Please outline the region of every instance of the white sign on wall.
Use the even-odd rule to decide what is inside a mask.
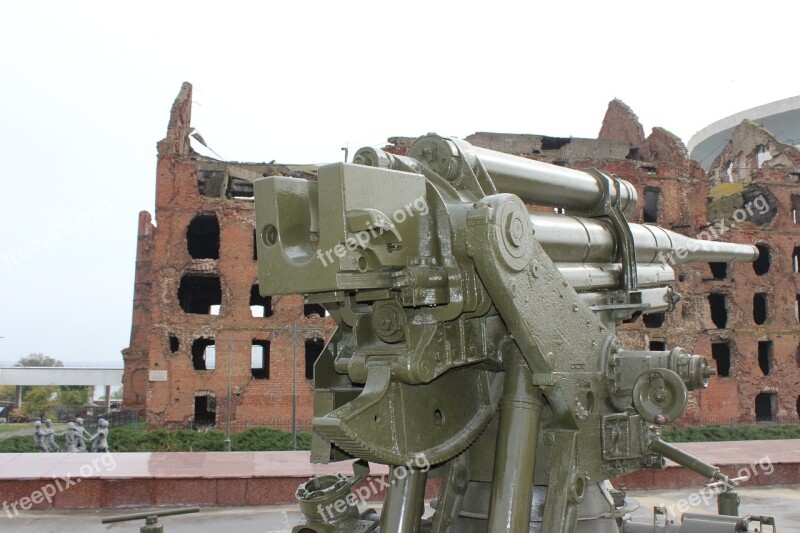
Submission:
[[[167,381],[168,373],[166,370],[149,370],[149,382],[163,382]]]

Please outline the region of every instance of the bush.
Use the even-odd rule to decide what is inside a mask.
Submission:
[[[9,453],[32,452],[36,451],[33,444],[33,437],[32,436],[15,436],[0,440],[0,453]]]
[[[668,429],[663,432],[664,440],[671,442],[708,442],[754,440],[765,440],[796,439],[800,438],[800,426],[796,425],[761,424],[757,425],[728,426],[710,425]]]
[[[147,432],[144,423],[136,423],[116,428],[110,428],[109,443],[112,452],[174,452],[197,451],[224,451],[225,432],[216,430],[201,432],[186,430],[171,430],[161,429]],[[664,440],[671,442],[707,442],[755,440],[800,439],[800,425],[761,424],[745,426],[723,426],[713,425],[666,429],[663,433]],[[284,451],[292,449],[292,437],[290,433],[263,427],[256,427],[231,435],[231,450],[236,451]],[[0,453],[35,452],[31,430],[31,436],[15,436],[0,441]],[[300,431],[297,435],[297,450],[309,450],[311,443],[311,433]]]
[[[252,428],[237,434],[232,435],[231,449],[234,451],[279,451],[292,449],[292,437],[291,433],[285,432],[263,427],[258,428]],[[301,432],[297,434],[297,449],[302,450],[309,450],[311,443],[311,434],[306,432]]]
[[[136,423],[116,428],[110,428],[109,445],[112,452],[176,452],[199,451],[224,451],[225,433],[217,430],[202,432],[187,430],[171,430],[161,429],[147,432],[144,423]],[[263,427],[249,429],[231,436],[231,450],[236,451],[283,451],[292,449],[292,434]],[[17,436],[0,441],[0,453],[23,452],[35,452],[31,430],[31,436]],[[297,434],[297,449],[302,450],[310,450],[311,433],[303,432]],[[61,445],[61,439],[56,440]]]

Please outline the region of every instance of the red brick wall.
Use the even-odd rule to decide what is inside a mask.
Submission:
[[[312,415],[311,381],[305,378],[304,338],[317,336],[328,338],[334,329],[330,319],[304,317],[302,296],[273,297],[273,316],[266,318],[252,317],[249,305],[251,286],[258,281],[257,263],[253,258],[254,208],[250,201],[203,197],[198,190],[197,174],[207,162],[191,153],[186,139],[190,121],[191,87],[185,87],[174,104],[167,136],[159,145],[156,204],[157,229],[150,224],[149,215],[142,213],[140,220],[131,345],[125,352],[125,405],[145,409],[149,427],[185,427],[194,416],[194,394],[199,391],[214,393],[217,405],[216,426],[224,427],[227,420],[227,395],[230,377],[231,402],[230,415],[233,431],[253,425],[266,425],[283,429],[292,428],[292,390],[294,382],[297,392],[297,424],[300,429],[308,428]],[[220,275],[223,302],[218,316],[185,313],[179,305],[178,290],[182,275],[188,272]],[[191,258],[187,249],[186,228],[197,213],[215,212],[220,226],[220,251],[218,260]],[[191,344],[198,337],[213,337],[216,342],[216,369],[195,371],[191,356]],[[252,379],[251,368],[251,339],[270,340],[270,379]],[[167,381],[147,381],[150,370],[167,371]],[[294,324],[299,329],[295,368],[292,328]],[[169,335],[176,336],[180,344],[177,354],[170,351]],[[319,333],[304,330],[314,327]]]
[[[236,339],[231,345],[231,425],[234,430],[261,424],[284,429],[292,427],[292,388],[297,389],[296,420],[299,428],[308,428],[312,415],[311,382],[305,379],[304,339],[310,332],[299,331],[297,350],[294,354],[291,328],[318,328],[326,338],[334,331],[331,320],[303,317],[301,296],[274,297],[271,318],[252,318],[249,309],[250,286],[257,282],[257,265],[252,255],[254,214],[252,202],[200,196],[198,189],[198,170],[227,163],[212,163],[192,153],[186,140],[190,125],[191,87],[186,85],[174,104],[166,138],[160,142],[157,172],[156,229],[146,212],[140,215],[131,345],[125,352],[125,404],[145,409],[150,426],[185,426],[193,416],[195,391],[212,391],[217,399],[217,427],[224,427],[227,415],[228,367],[228,339]],[[744,224],[730,230],[722,239],[745,243],[767,242],[772,252],[772,266],[765,276],[756,276],[751,264],[731,264],[727,280],[713,280],[707,263],[676,267],[681,280],[675,288],[684,296],[660,328],[645,328],[641,321],[620,328],[620,337],[629,349],[647,349],[651,340],[665,341],[668,349],[678,346],[710,357],[712,341],[731,342],[731,377],[713,377],[708,391],[691,393],[689,408],[681,423],[753,423],[755,395],[764,391],[778,393],[776,421],[798,423],[796,403],[800,392],[800,371],[797,354],[800,331],[793,309],[800,289],[792,264],[792,249],[800,244],[800,233],[790,217],[790,195],[798,192],[800,155],[771,143],[784,167],[755,169],[751,152],[758,143],[770,143],[761,130],[735,136],[740,146],[729,146],[708,178],[697,164],[687,159],[685,147],[670,133],[657,128],[644,142],[634,134],[636,145],[630,143],[630,133],[642,130],[637,118],[623,103],[612,102],[603,127],[603,142],[629,143],[634,159],[564,158],[561,153],[540,153],[534,157],[576,168],[599,167],[633,183],[639,193],[640,207],[629,219],[639,223],[645,187],[657,187],[661,192],[657,224],[694,238],[708,226],[707,196],[730,158],[736,160],[739,178],[766,185],[774,196],[778,213],[768,225]],[[188,271],[218,273],[222,284],[222,308],[219,316],[186,314],[180,308],[177,296],[181,275]],[[220,260],[194,260],[188,255],[185,232],[189,223],[198,212],[216,212],[220,226]],[[217,343],[216,370],[194,370],[190,354],[192,340],[201,336],[214,336]],[[250,371],[250,339],[270,340],[270,379],[253,380]],[[707,296],[712,291],[728,295],[728,328],[718,330],[711,320]],[[753,292],[769,293],[769,312],[766,324],[757,327],[752,318]],[[756,359],[758,340],[773,340],[772,372],[764,377]],[[502,134],[475,134],[469,141],[492,149]],[[167,370],[167,382],[148,382],[149,370]],[[170,352],[168,335],[179,337],[180,349],[175,355]],[[529,135],[508,146],[535,142],[537,136]],[[402,138],[392,151],[403,154]]]

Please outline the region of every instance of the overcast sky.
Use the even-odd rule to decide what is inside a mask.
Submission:
[[[799,2],[505,2],[280,2],[270,3],[128,2],[125,10],[115,2],[6,2],[0,18],[0,156],[4,189],[0,214],[0,363],[12,363],[31,352],[42,352],[68,363],[122,364],[120,352],[129,340],[138,211],[153,209],[157,141],[164,136],[170,108],[183,80],[194,84],[193,124],[213,149],[226,159],[309,164],[341,160],[341,146],[381,145],[391,135],[416,136],[430,131],[462,137],[476,131],[535,133],[557,136],[596,137],[609,100],[620,97],[639,115],[647,134],[653,126],[663,126],[685,140],[713,121],[751,107],[800,94],[800,71],[796,65]]]

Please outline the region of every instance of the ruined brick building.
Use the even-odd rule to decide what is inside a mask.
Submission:
[[[131,340],[125,351],[124,400],[126,407],[144,409],[150,427],[226,426],[229,414],[233,431],[258,424],[289,430],[295,421],[298,429],[305,429],[311,419],[311,368],[333,327],[320,306],[304,306],[302,296],[262,297],[258,293],[254,226],[253,179],[278,173],[315,180],[314,167],[287,167],[282,165],[223,162],[198,155],[190,147],[191,86],[185,83],[173,106],[166,137],[158,143],[155,226],[148,212],[140,212]]]
[[[314,167],[225,162],[197,155],[190,147],[191,86],[185,84],[174,104],[166,137],[158,145],[156,228],[147,212],[140,213],[131,346],[125,350],[125,405],[145,410],[151,427],[224,426],[230,416],[232,430],[259,424],[284,429],[309,427],[311,415],[311,368],[333,326],[318,306],[305,305],[300,296],[259,297],[254,242],[253,179],[279,174],[315,179]],[[698,264],[678,267],[679,279],[676,289],[684,296],[672,314],[652,316],[621,328],[620,336],[627,347],[659,350],[676,346],[713,357],[719,373],[706,391],[691,394],[686,423],[749,423],[757,421],[797,422],[800,411],[800,220],[800,152],[751,122],[742,122],[707,174],[689,156],[680,139],[658,127],[647,138],[635,114],[618,100],[611,101],[598,139],[558,138],[537,135],[477,133],[466,138],[472,144],[576,168],[598,167],[635,184],[641,204],[631,221],[652,222],[682,234],[758,245],[762,255],[755,264]],[[392,137],[389,151],[404,152],[409,139]]]

